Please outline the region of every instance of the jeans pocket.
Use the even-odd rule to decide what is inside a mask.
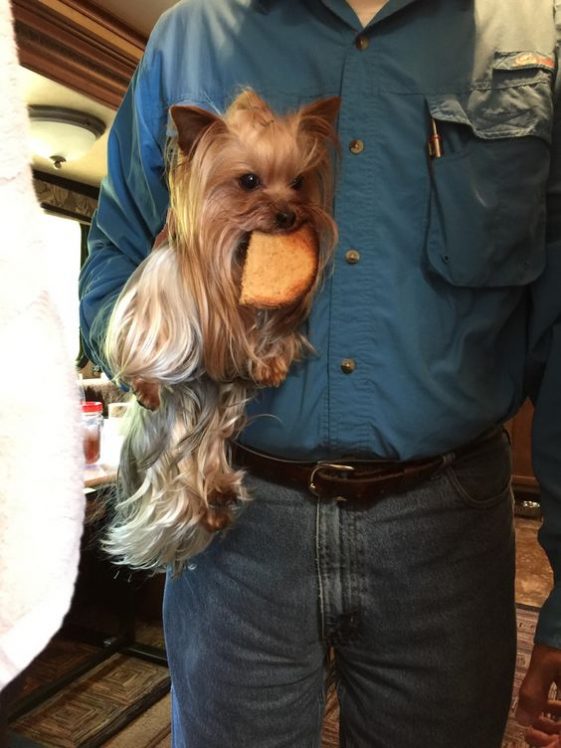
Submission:
[[[458,497],[463,504],[472,508],[483,509],[491,508],[512,497],[511,487],[512,461],[510,442],[507,432],[498,428],[496,434],[467,456],[457,460],[450,465],[445,472],[446,478],[455,490]]]

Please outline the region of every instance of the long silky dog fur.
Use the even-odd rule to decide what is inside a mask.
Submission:
[[[131,385],[141,404],[134,403],[120,459],[118,495],[104,546],[117,563],[151,570],[181,569],[187,559],[205,549],[217,531],[229,526],[248,497],[243,484],[243,472],[231,466],[230,445],[245,424],[245,406],[258,387],[280,385],[292,364],[311,348],[300,330],[331,257],[337,233],[330,211],[333,194],[332,160],[337,140],[332,126],[340,104],[337,98],[321,100],[279,117],[252,90],[244,90],[221,117],[196,107],[176,106],[170,112],[178,133],[169,146],[167,171],[170,194],[167,244],[153,250],[131,277],[114,306],[107,333],[105,354],[117,382]],[[244,251],[252,231],[287,233],[278,216],[293,217],[290,230],[309,223],[318,238],[319,270],[312,288],[292,305],[275,309],[257,309],[239,304]],[[247,174],[257,176],[257,186],[248,186]]]

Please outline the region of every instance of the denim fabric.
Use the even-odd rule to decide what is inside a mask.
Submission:
[[[166,580],[164,619],[173,685],[173,748],[310,748],[320,746],[328,647],[334,647],[344,747],[351,748],[499,748],[511,695],[515,650],[515,624],[513,599],[514,551],[510,481],[510,451],[506,435],[499,433],[479,454],[457,463],[415,491],[387,497],[367,509],[333,501],[319,502],[307,495],[250,477],[249,483],[254,499],[232,528],[195,559],[179,578]]]

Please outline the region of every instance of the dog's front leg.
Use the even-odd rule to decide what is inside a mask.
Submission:
[[[292,363],[300,358],[302,351],[302,338],[297,333],[281,337],[250,366],[250,376],[256,384],[264,386],[279,387],[285,379]]]
[[[183,282],[182,275],[178,270],[177,255],[173,247],[165,247],[151,253],[130,278],[115,304],[109,322],[105,350],[108,365],[118,381],[129,385],[134,391],[140,404],[151,410],[158,409],[161,399],[161,387],[170,386],[197,376],[201,365],[200,327],[197,313],[190,295]]]
[[[253,368],[252,374],[252,378],[258,385],[273,387],[278,387],[285,379],[287,375],[289,367],[289,363],[285,359],[274,357],[256,363]]]

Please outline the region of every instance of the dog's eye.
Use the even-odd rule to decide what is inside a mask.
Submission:
[[[252,190],[261,185],[261,181],[258,175],[253,173],[248,173],[243,175],[239,178],[239,182],[242,187],[247,190]]]
[[[299,190],[303,187],[304,179],[303,175],[299,175],[291,182],[290,186],[295,190]]]

